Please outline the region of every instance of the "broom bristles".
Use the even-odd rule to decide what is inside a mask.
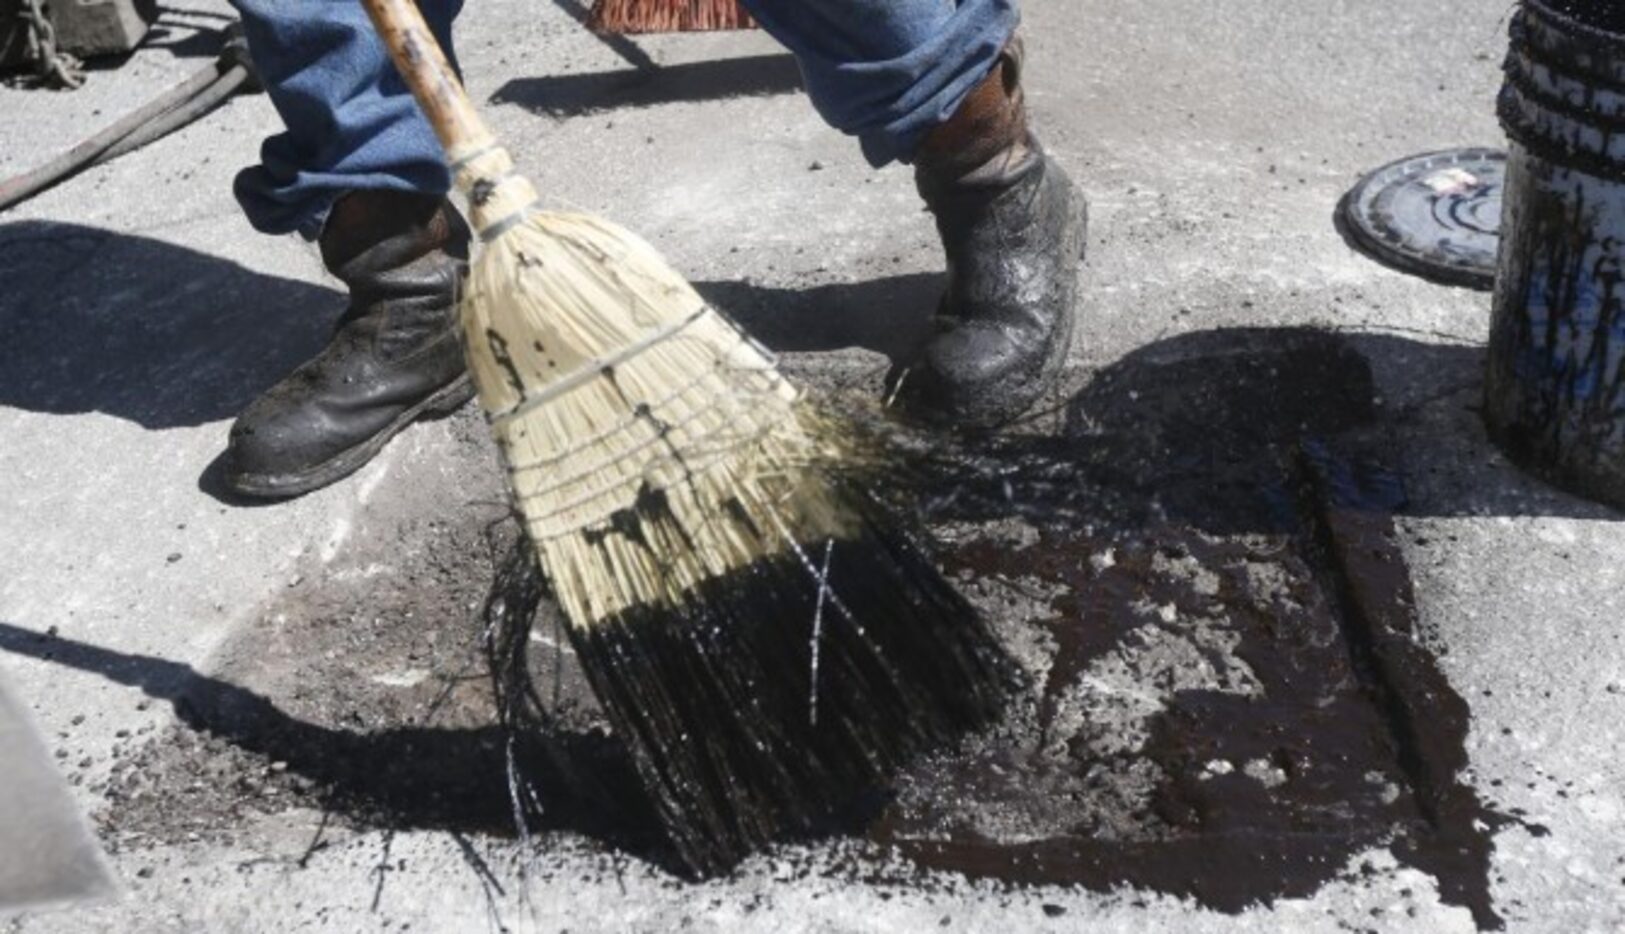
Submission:
[[[848,537],[855,522],[821,485],[806,482],[805,471],[820,464],[847,464],[855,455],[807,409],[764,351],[718,314],[646,242],[613,224],[585,215],[537,212],[486,247],[472,269],[463,313],[473,375],[509,465],[513,488],[530,533],[569,618],[583,626],[645,606],[670,606],[705,582],[789,550],[793,540],[809,542]]]
[[[645,241],[599,218],[530,211],[535,193],[499,149],[476,157],[472,171],[495,183],[474,183],[474,225],[490,239],[471,271],[463,312],[471,369],[508,466],[517,503],[592,684],[635,757],[680,851],[697,870],[717,872],[782,833],[812,830],[917,752],[991,719],[1000,693],[1000,653],[981,621],[865,488],[885,462],[802,402],[765,352],[707,304]]]
[[[596,32],[626,34],[734,30],[755,28],[755,21],[737,0],[596,0],[587,22],[588,27]]]
[[[992,721],[999,710],[1001,665],[998,647],[968,604],[946,584],[910,540],[893,532],[883,511],[869,512],[872,525],[845,540],[825,542],[812,550],[827,579],[809,573],[800,556],[781,556],[709,582],[668,612],[644,610],[572,634],[572,642],[618,733],[633,737],[633,755],[674,843],[688,864],[703,875],[727,871],[752,852],[787,837],[838,829],[864,800],[913,757]],[[843,605],[820,614],[824,580]],[[847,504],[855,512],[865,511],[863,492],[854,490]]]

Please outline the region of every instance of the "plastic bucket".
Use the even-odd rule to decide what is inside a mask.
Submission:
[[[1498,111],[1511,140],[1486,384],[1486,419],[1492,436],[1517,464],[1573,492],[1625,508],[1625,3],[1620,0],[1524,0],[1512,19],[1511,44]]]

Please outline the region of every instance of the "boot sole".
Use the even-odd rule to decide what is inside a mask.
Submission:
[[[458,410],[477,394],[470,378],[466,373],[418,404],[404,411],[383,429],[365,441],[346,450],[317,466],[301,471],[279,474],[226,473],[225,484],[231,492],[254,499],[279,500],[295,498],[328,486],[353,474],[375,458],[394,437],[411,424],[426,417],[448,415]]]

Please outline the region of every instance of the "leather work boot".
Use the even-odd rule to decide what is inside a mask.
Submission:
[[[325,350],[249,405],[231,429],[224,480],[232,491],[255,498],[289,498],[332,484],[366,465],[400,430],[421,417],[451,413],[475,394],[466,370],[455,304],[469,254],[470,231],[454,207],[442,197],[387,191],[357,191],[342,197],[334,206],[319,241],[324,266],[349,287],[350,303]]]
[[[1058,377],[1070,345],[1074,325],[1078,270],[1085,248],[1088,203],[1058,164],[1047,156],[1029,130],[1020,79],[1024,55],[1020,38],[1011,41],[993,72],[972,93],[951,119],[928,134],[916,157],[916,184],[937,224],[947,257],[948,287],[936,314],[934,332],[915,361],[892,375],[896,398],[905,413],[929,422],[970,432],[988,431],[1012,421],[1028,410]]]

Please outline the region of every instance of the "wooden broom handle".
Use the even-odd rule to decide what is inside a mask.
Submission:
[[[495,145],[495,137],[478,113],[417,6],[414,0],[361,0],[399,71],[410,88],[451,159],[459,159]]]

